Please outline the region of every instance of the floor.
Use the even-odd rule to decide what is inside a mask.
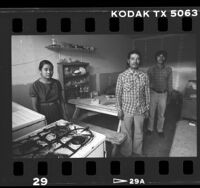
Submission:
[[[164,138],[159,136],[157,133],[155,128],[153,129],[155,130],[152,135],[147,135],[146,133],[147,125],[148,121],[145,121],[144,126],[144,139],[143,148],[144,154],[148,157],[168,157],[173,140],[174,132],[175,134],[176,123],[179,119],[180,115],[180,105],[176,104],[174,101],[170,101],[172,102],[167,106],[165,117],[166,117],[164,127],[164,132],[165,134]],[[118,119],[117,117],[106,115],[101,114],[85,119],[84,122],[89,123],[91,123],[95,125],[104,127],[113,130],[117,130]],[[107,152],[107,157],[111,157],[111,151],[112,147],[110,143],[106,142]],[[156,120],[155,118],[155,123],[154,127],[157,127],[156,126]],[[117,157],[120,156],[118,153]]]

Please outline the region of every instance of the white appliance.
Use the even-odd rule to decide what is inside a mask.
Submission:
[[[38,158],[51,157],[62,158],[104,158],[107,156],[106,150],[106,146],[105,142],[106,140],[106,136],[102,134],[96,132],[89,129],[89,127],[86,128],[70,122],[64,120],[60,120],[44,127],[36,130],[17,139],[13,141],[13,151],[14,157],[31,158]],[[85,140],[77,143],[77,137]],[[60,122],[64,123],[62,122],[65,121],[66,125],[59,126]]]
[[[102,134],[98,133],[94,131],[90,131],[92,132],[94,136],[92,141],[91,142],[87,144],[83,147],[77,152],[73,155],[72,154],[71,158],[105,158],[107,155],[106,149],[106,145],[105,140],[106,142],[106,136]],[[76,126],[79,127],[81,126]]]
[[[105,141],[106,139],[105,135],[103,135],[99,133],[92,131],[90,132],[92,132],[94,136],[91,142],[88,143],[83,146],[74,154],[69,157],[72,158],[105,158],[107,156],[106,147]],[[61,154],[65,154],[65,150],[61,151],[63,150],[61,148],[60,153],[58,149],[58,151],[56,151],[56,153]],[[76,125],[75,124],[76,128],[80,128],[80,126]]]
[[[46,121],[45,116],[27,108],[21,105],[14,102],[12,102],[12,136],[13,140],[14,140],[20,137],[36,130],[46,125]]]

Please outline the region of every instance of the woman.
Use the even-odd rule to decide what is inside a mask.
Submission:
[[[64,102],[62,95],[62,88],[60,82],[57,80],[52,78],[53,74],[53,65],[50,61],[46,60],[42,60],[39,65],[39,69],[41,77],[32,84],[30,88],[30,94],[32,102],[33,109],[38,112],[45,115],[46,116],[47,124],[49,124],[63,118],[66,119],[66,114]]]

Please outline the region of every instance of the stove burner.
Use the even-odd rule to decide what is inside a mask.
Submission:
[[[92,140],[94,136],[89,127],[84,128],[80,128],[75,126],[70,126],[73,124],[68,122],[67,126],[59,126],[55,125],[55,126],[49,128],[45,128],[41,131],[32,135],[30,135],[22,140],[17,141],[13,145],[13,154],[17,157],[35,158],[44,157],[55,157],[60,158],[65,157],[69,157],[75,154],[79,149],[83,147]],[[58,156],[61,155],[63,156]]]
[[[82,136],[74,136],[72,140],[71,139],[71,143],[75,145],[79,145],[83,144],[86,140],[86,137]]]

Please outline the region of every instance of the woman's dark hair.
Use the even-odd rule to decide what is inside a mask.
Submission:
[[[163,50],[160,50],[155,53],[155,58],[157,61],[157,57],[162,54],[165,58],[165,62],[167,59],[167,54],[168,56],[167,51]]]
[[[41,71],[44,65],[47,64],[51,66],[53,70],[54,67],[52,63],[50,61],[46,60],[42,60],[39,64],[39,70]]]

